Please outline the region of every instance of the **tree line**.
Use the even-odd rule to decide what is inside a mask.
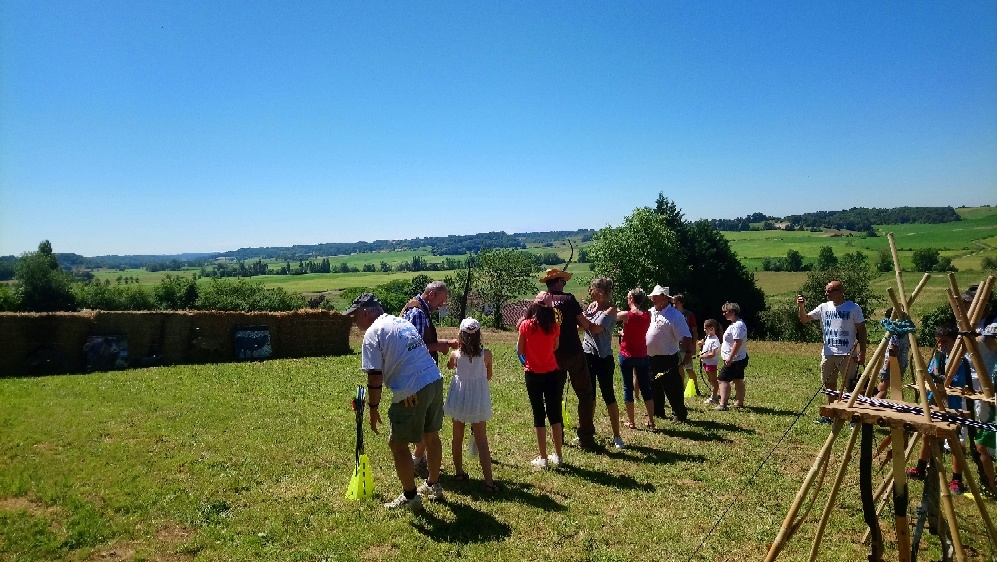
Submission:
[[[952,206],[945,207],[918,207],[872,208],[857,207],[839,211],[820,211],[782,217],[768,216],[762,213],[754,213],[745,217],[738,217],[734,219],[710,219],[710,224],[719,231],[744,231],[751,230],[753,225],[761,223],[763,229],[769,230],[777,228],[777,223],[781,223],[784,230],[806,230],[817,231],[824,229],[843,230],[869,233],[870,237],[876,235],[872,225],[879,224],[934,224],[960,221],[961,218]]]
[[[215,278],[199,285],[197,275],[190,277],[168,275],[149,290],[142,285],[95,280],[81,281],[61,267],[49,241],[40,243],[37,251],[22,256],[15,266],[15,284],[0,284],[0,311],[17,312],[40,312],[73,311],[86,309],[111,311],[132,310],[207,310],[230,311],[287,311],[305,308],[307,304],[301,295],[291,293],[282,288],[269,288],[260,283],[242,279],[234,280]]]

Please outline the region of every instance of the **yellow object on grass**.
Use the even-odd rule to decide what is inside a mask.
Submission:
[[[349,484],[345,498],[355,500],[363,500],[373,497],[374,493],[374,485],[370,463],[366,454],[361,454],[358,460]]]
[[[694,378],[689,377],[686,384],[684,396],[688,398],[689,397],[695,397],[697,394],[697,392]]]
[[[567,400],[562,400],[562,429],[566,430],[570,428],[572,424],[569,410],[567,406]]]

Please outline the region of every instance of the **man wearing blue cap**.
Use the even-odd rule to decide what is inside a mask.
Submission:
[[[442,376],[417,329],[408,321],[385,313],[374,294],[365,293],[356,298],[345,312],[364,333],[361,356],[362,368],[367,374],[369,421],[372,430],[377,433],[382,420],[379,408],[382,395],[382,387],[386,385],[392,392],[388,416],[390,426],[389,445],[403,493],[393,501],[384,505],[390,509],[401,508],[416,510],[423,504],[420,495],[432,500],[442,500],[443,493],[439,483],[442,449],[439,434],[443,419],[443,391]],[[415,482],[414,467],[408,444],[425,442],[430,476],[417,488]]]

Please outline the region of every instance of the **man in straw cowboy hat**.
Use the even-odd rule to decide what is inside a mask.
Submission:
[[[669,288],[657,284],[649,295],[654,305],[650,310],[651,320],[646,336],[647,350],[650,366],[650,373],[653,378],[655,416],[665,418],[664,397],[671,403],[673,414],[672,421],[683,422],[687,419],[687,410],[684,403],[684,392],[680,370],[680,351],[685,351],[686,367],[691,368],[691,359],[694,354],[693,342],[687,321],[682,313],[672,306]]]
[[[594,398],[591,380],[578,329],[588,329],[591,324],[584,314],[584,310],[573,294],[563,292],[565,284],[572,277],[571,273],[556,268],[546,269],[546,273],[538,280],[545,284],[554,304],[554,308],[560,312],[562,320],[559,343],[555,355],[562,378],[570,378],[572,387],[578,399],[578,418],[577,439],[572,442],[585,449],[595,448],[594,407]]]

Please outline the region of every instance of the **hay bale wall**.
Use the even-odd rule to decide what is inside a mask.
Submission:
[[[0,376],[11,376],[85,371],[84,344],[88,336],[125,336],[128,346],[128,366],[135,367],[152,365],[236,361],[234,329],[248,326],[268,327],[273,358],[339,355],[350,353],[349,342],[350,320],[338,313],[318,310],[303,310],[293,312],[269,313],[207,312],[200,311],[122,312],[89,311],[70,313],[0,313]]]

